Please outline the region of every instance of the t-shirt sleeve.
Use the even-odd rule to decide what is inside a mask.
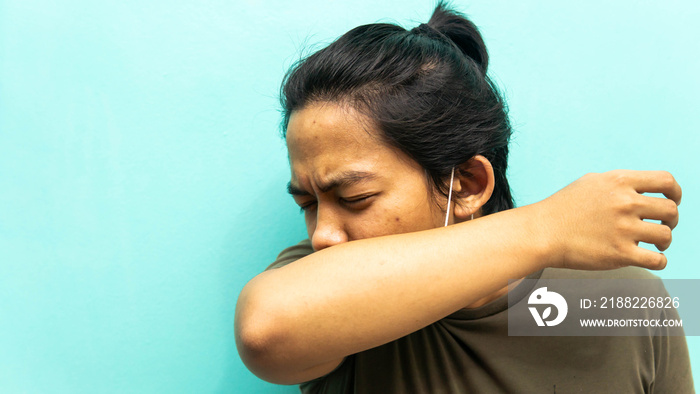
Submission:
[[[314,252],[309,239],[306,239],[293,246],[289,247],[285,249],[278,255],[276,260],[265,269],[269,270],[282,267],[306,256]]]
[[[695,393],[688,349],[685,336],[674,335],[664,335],[659,335],[654,336],[653,341],[655,361],[655,376],[652,393]],[[675,309],[662,310],[669,313],[662,313],[661,319],[681,319]]]

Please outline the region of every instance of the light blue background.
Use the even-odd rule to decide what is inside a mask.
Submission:
[[[285,190],[288,174],[285,149],[278,135],[279,114],[276,99],[280,77],[305,48],[315,48],[355,26],[378,21],[398,21],[411,27],[429,18],[432,1],[344,1],[335,5],[324,1],[95,1],[0,0],[0,391],[7,393],[75,393],[112,392],[253,393],[296,392],[296,388],[275,386],[260,381],[244,368],[235,349],[232,326],[235,301],[244,284],[273,260],[279,250],[305,237],[302,219]],[[514,127],[510,178],[519,206],[540,200],[587,172],[619,168],[671,170],[685,189],[680,221],[663,278],[700,278],[695,250],[700,216],[698,149],[700,1],[659,1],[455,1],[481,28],[492,57],[491,72],[509,99]],[[696,378],[700,380],[700,341],[689,337]]]

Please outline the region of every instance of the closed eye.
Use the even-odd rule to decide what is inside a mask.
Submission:
[[[375,194],[371,194],[367,195],[363,195],[346,198],[340,198],[339,200],[345,205],[353,209],[359,209],[364,208],[363,204],[367,204],[372,201],[370,200],[377,195]]]
[[[300,212],[303,213],[309,210],[314,208],[316,204],[316,201],[310,201],[299,205],[301,206],[300,207]]]

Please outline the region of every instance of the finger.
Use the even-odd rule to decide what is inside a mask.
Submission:
[[[639,247],[635,247],[635,249],[631,252],[629,257],[632,258],[632,265],[654,270],[660,270],[665,268],[667,264],[666,256],[662,253],[652,251]]]
[[[669,248],[672,241],[672,230],[666,225],[642,221],[641,220],[638,226],[639,232],[635,240],[637,241],[655,245],[659,251],[663,251]]]
[[[646,219],[659,220],[671,229],[674,229],[678,223],[679,217],[678,207],[674,201],[669,199],[663,198],[640,195],[638,200],[639,206],[638,214],[639,213],[641,219]]]
[[[669,172],[663,171],[635,171],[630,174],[635,190],[639,193],[662,193],[668,198],[672,200],[678,205],[681,203],[682,191],[680,186]]]

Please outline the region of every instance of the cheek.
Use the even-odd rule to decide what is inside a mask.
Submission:
[[[381,215],[377,215],[371,218],[357,222],[352,235],[354,239],[368,238],[386,235],[399,234],[430,229],[437,227],[437,222],[428,208],[420,211],[413,210],[402,212],[386,212]]]
[[[442,227],[444,223],[444,214],[437,209],[431,209],[430,207],[423,206],[415,208],[417,210],[412,211],[411,222],[409,223],[407,218],[402,218],[402,222],[406,222],[406,226],[410,226],[414,229],[410,231],[418,231],[432,229],[438,227]]]
[[[393,217],[395,224],[404,227],[412,228],[408,231],[418,231],[440,227],[444,224],[445,214],[437,205],[435,200],[431,199],[427,192],[423,193],[416,192],[408,202],[404,206],[401,213]]]
[[[397,193],[396,198],[386,201],[378,211],[372,212],[371,216],[366,217],[365,226],[363,226],[365,230],[374,229],[378,235],[386,235],[420,231],[438,227],[444,225],[444,212],[441,212],[439,208],[435,206],[435,202],[430,200],[427,192],[423,193],[424,189],[416,188],[414,189],[404,190],[403,193]]]

